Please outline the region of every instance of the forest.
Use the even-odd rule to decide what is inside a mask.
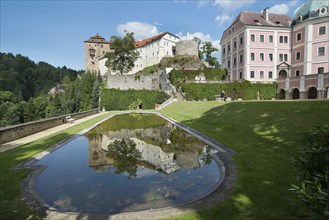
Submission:
[[[0,53],[0,127],[17,124],[60,115],[83,111],[98,107],[98,103],[101,79],[94,73],[73,70],[66,67],[55,67],[45,62],[40,62],[36,63],[28,58],[19,54],[15,55],[8,53]],[[51,88],[57,87],[57,91]],[[53,92],[48,92],[52,89]]]

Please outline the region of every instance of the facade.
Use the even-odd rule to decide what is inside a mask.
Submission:
[[[96,34],[96,35],[85,41],[84,41],[85,61],[85,69],[86,71],[90,71],[99,72],[99,60],[104,57],[105,53],[110,51],[110,43],[103,38],[103,37],[98,34]]]
[[[325,0],[310,0],[299,7],[293,19],[286,15],[274,14],[268,12],[268,7],[261,12],[241,12],[229,28],[224,32],[221,40],[222,52],[222,67],[227,70],[231,80],[247,80],[253,82],[278,82],[278,97],[287,99],[308,98],[328,98],[329,76],[329,17],[328,8],[329,2]]]
[[[329,98],[328,87],[329,89],[329,14],[328,12],[329,2],[325,0],[312,0],[302,5],[296,12],[291,24],[292,34],[291,59],[291,70],[288,74],[288,78],[278,79],[278,90],[279,98],[286,99],[297,99],[301,98],[306,99],[325,98]]]
[[[241,12],[229,28],[224,32],[221,40],[222,54],[222,67],[226,69],[231,80],[247,80],[253,82],[274,82],[278,77],[281,70],[290,68],[291,57],[290,48],[291,42],[290,38],[291,32],[290,24],[292,19],[286,15],[280,15],[269,13],[267,8],[260,12]]]
[[[179,37],[176,36],[168,32],[165,32],[160,34],[153,37],[135,42],[135,46],[136,50],[141,54],[135,63],[135,67],[129,72],[125,74],[129,75],[134,74],[146,67],[154,65],[160,63],[161,59],[168,56],[173,58],[174,54],[174,50],[176,43],[180,41]],[[109,73],[108,69],[105,65],[107,59],[103,58],[99,60],[99,71],[102,76]],[[109,74],[115,74],[114,72]]]

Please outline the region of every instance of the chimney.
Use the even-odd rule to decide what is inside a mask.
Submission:
[[[263,11],[263,18],[267,21],[269,21],[269,9],[267,6]]]

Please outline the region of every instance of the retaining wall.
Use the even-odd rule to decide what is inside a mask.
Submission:
[[[99,108],[95,109],[94,109],[82,112],[59,116],[40,120],[21,124],[11,126],[3,127],[0,128],[0,144],[6,143],[26,136],[45,130],[65,123],[65,117],[70,116],[75,119],[78,119],[86,117],[95,114],[99,112]]]

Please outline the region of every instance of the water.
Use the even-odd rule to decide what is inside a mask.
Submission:
[[[37,178],[35,184],[35,190],[42,200],[50,206],[62,211],[101,214],[145,210],[178,205],[198,199],[210,192],[215,188],[220,180],[220,171],[218,165],[208,154],[210,147],[201,142],[191,135],[173,125],[156,115],[124,114],[112,118],[75,139],[36,163],[38,165],[46,165],[47,167]]]

